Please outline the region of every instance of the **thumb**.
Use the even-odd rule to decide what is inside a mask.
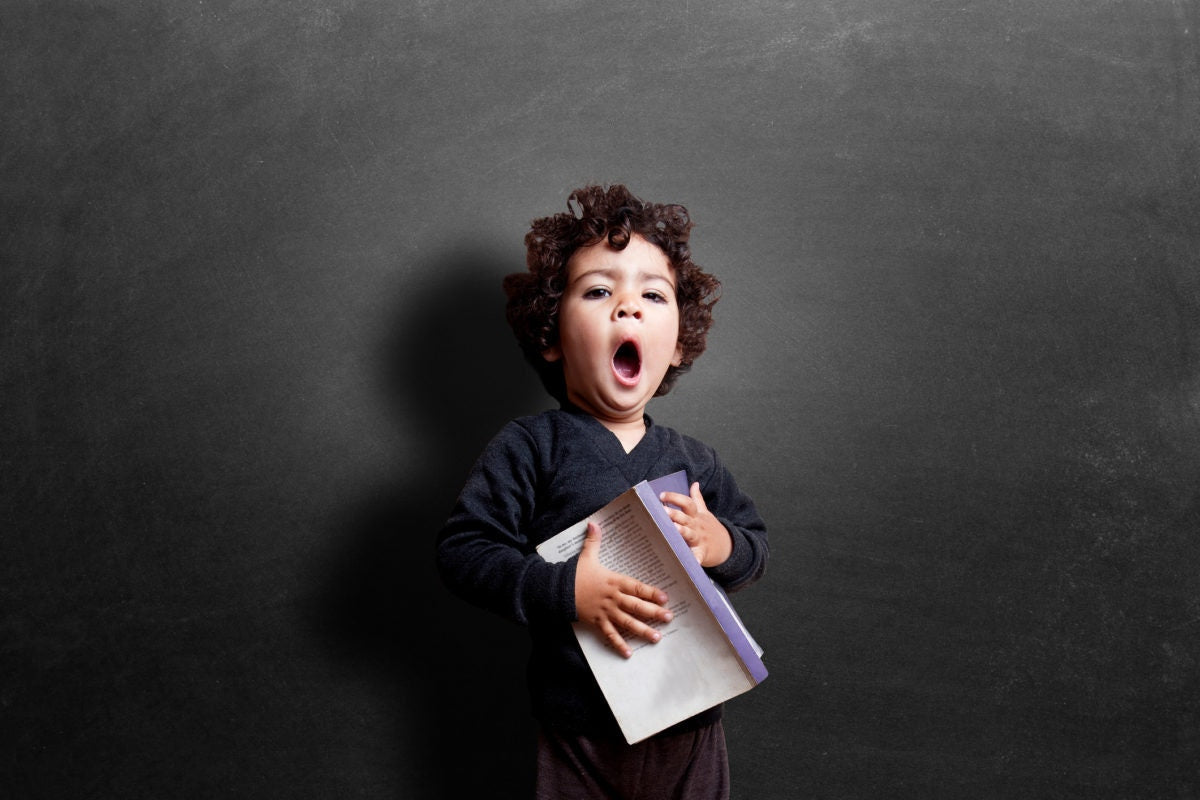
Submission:
[[[589,520],[581,555],[581,557],[591,557],[598,558],[599,549],[602,536],[601,527],[596,523]]]

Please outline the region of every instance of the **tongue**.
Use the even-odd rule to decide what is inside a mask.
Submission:
[[[630,343],[621,345],[614,356],[613,363],[616,372],[625,379],[631,379],[637,376],[640,370],[640,364],[636,348]]]

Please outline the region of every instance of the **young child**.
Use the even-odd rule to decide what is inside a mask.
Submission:
[[[683,206],[644,203],[620,185],[585,187],[569,196],[568,211],[534,221],[526,238],[528,271],[507,276],[508,318],[525,355],[561,408],[509,422],[481,454],[438,540],[438,564],[445,584],[465,599],[527,625],[533,642],[527,677],[535,716],[540,724],[536,777],[538,798],[725,798],[730,788],[720,705],[633,746],[626,744],[573,635],[571,624],[578,620],[594,625],[617,652],[630,656],[629,637],[658,641],[659,635],[650,624],[670,621],[665,592],[604,568],[599,562],[600,530],[590,524],[582,553],[571,561],[551,565],[534,552],[537,545],[595,511],[637,482],[684,469],[692,482],[689,495],[666,493],[661,497],[679,531],[711,578],[732,592],[760,578],[768,555],[766,526],[711,447],[653,422],[644,410],[652,397],[664,394],[704,350],[719,282],[692,262],[688,242],[692,224]]]

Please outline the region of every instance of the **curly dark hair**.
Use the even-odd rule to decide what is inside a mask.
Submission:
[[[680,318],[679,343],[682,353],[681,365],[670,367],[654,396],[664,395],[705,349],[708,330],[712,327],[712,308],[719,298],[720,282],[692,261],[688,242],[693,224],[683,205],[646,203],[636,197],[622,184],[606,187],[591,185],[572,192],[567,201],[568,211],[534,220],[525,238],[528,271],[508,275],[502,283],[507,297],[507,318],[526,358],[535,369],[549,393],[561,401],[567,400],[561,361],[548,362],[542,353],[559,342],[558,322],[560,302],[567,280],[567,263],[578,249],[606,240],[615,250],[623,250],[635,233],[663,250],[674,272]]]

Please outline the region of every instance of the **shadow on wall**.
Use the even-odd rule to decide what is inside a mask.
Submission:
[[[387,744],[396,754],[403,783],[420,787],[421,798],[530,797],[535,727],[529,712],[524,670],[528,649],[525,631],[514,623],[465,604],[446,590],[435,571],[433,543],[473,462],[492,435],[511,417],[539,410],[548,402],[504,321],[504,298],[498,274],[522,268],[519,263],[503,270],[481,249],[448,254],[417,274],[431,276],[415,287],[406,285],[395,315],[395,327],[385,344],[380,363],[389,402],[396,411],[410,449],[399,455],[402,473],[387,479],[349,513],[336,539],[347,543],[334,561],[317,610],[320,638],[395,707],[397,742]]]

